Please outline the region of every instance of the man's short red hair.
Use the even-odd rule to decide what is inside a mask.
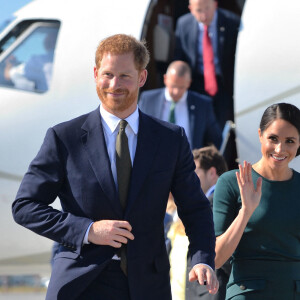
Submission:
[[[133,53],[134,57],[135,67],[140,71],[146,68],[150,58],[148,49],[146,47],[146,41],[139,41],[131,35],[120,34],[116,34],[105,39],[101,41],[97,48],[95,56],[95,62],[97,69],[100,67],[102,59],[105,53],[110,53],[114,55],[120,55],[128,53]]]

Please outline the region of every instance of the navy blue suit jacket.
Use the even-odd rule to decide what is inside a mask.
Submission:
[[[49,129],[39,152],[30,165],[23,179],[13,206],[13,216],[18,223],[39,234],[60,243],[59,250],[55,257],[49,286],[46,299],[75,299],[98,275],[116,252],[116,248],[91,244],[82,246],[85,233],[91,221],[110,219],[127,220],[131,225],[135,239],[128,242],[128,281],[132,300],[149,299],[171,299],[169,276],[169,263],[165,245],[164,232],[164,218],[170,189],[178,206],[178,212],[185,225],[190,241],[190,250],[192,257],[192,264],[202,262],[214,267],[214,250],[215,240],[211,210],[209,202],[201,190],[198,178],[194,172],[195,165],[185,133],[180,127],[156,120],[140,112],[138,138],[126,210],[122,211],[112,174],[104,136],[99,108],[94,111]],[[59,196],[63,211],[54,210],[50,205]]]
[[[188,91],[187,100],[189,118],[189,122],[191,134],[191,148],[194,149],[203,147],[205,145],[212,143],[218,148],[220,147],[222,140],[222,133],[213,111],[212,100],[208,97],[192,91]],[[143,92],[140,96],[139,107],[143,112],[161,120],[163,112],[163,106],[165,102],[165,88],[151,90]]]
[[[218,56],[222,74],[221,75],[223,85],[229,94],[233,96],[233,89],[234,67],[236,44],[240,21],[239,17],[233,13],[219,8],[218,13],[217,27],[218,33]],[[198,40],[199,32],[198,22],[192,14],[188,13],[178,19],[176,27],[176,38],[174,59],[186,61],[191,66],[193,74],[193,78],[197,75]]]

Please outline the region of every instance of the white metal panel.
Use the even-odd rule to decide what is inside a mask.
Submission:
[[[40,94],[7,88],[0,87],[0,208],[1,214],[6,216],[0,218],[0,234],[2,242],[0,249],[0,267],[2,259],[12,258],[21,255],[27,255],[51,250],[52,242],[18,226],[12,219],[11,210],[11,204],[14,199],[22,176],[25,172],[30,162],[36,154],[49,127],[95,109],[99,104],[93,77],[94,55],[98,43],[107,36],[118,33],[125,33],[140,38],[145,18],[150,1],[146,0],[127,1],[115,0],[106,1],[94,0],[35,0],[14,14],[18,17],[0,34],[0,39],[20,21],[28,19],[53,19],[61,22],[56,48],[52,81],[50,89],[46,93]],[[16,180],[5,179],[5,173],[12,173]]]
[[[300,23],[299,15],[300,7],[300,2],[297,0],[288,0],[284,2],[277,0],[248,0],[245,5],[242,17],[242,26],[239,34],[236,57],[235,82],[235,118],[237,130],[237,138],[238,154],[241,160],[246,159],[253,163],[257,161],[261,156],[260,145],[257,132],[263,111],[271,104],[281,102],[288,102],[300,107],[300,37],[299,33]],[[297,157],[290,165],[300,172],[300,161]]]

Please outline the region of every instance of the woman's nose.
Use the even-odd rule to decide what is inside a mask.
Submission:
[[[278,143],[275,148],[275,152],[278,153],[282,152],[283,148],[282,150],[283,146],[282,148],[282,143]]]

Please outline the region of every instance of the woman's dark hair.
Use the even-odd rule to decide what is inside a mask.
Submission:
[[[295,106],[291,104],[285,103],[278,103],[270,106],[264,111],[260,124],[261,135],[269,126],[270,126],[272,122],[278,119],[281,119],[286,121],[293,125],[297,130],[300,137],[300,110]],[[296,156],[300,154],[300,148],[299,146]]]

